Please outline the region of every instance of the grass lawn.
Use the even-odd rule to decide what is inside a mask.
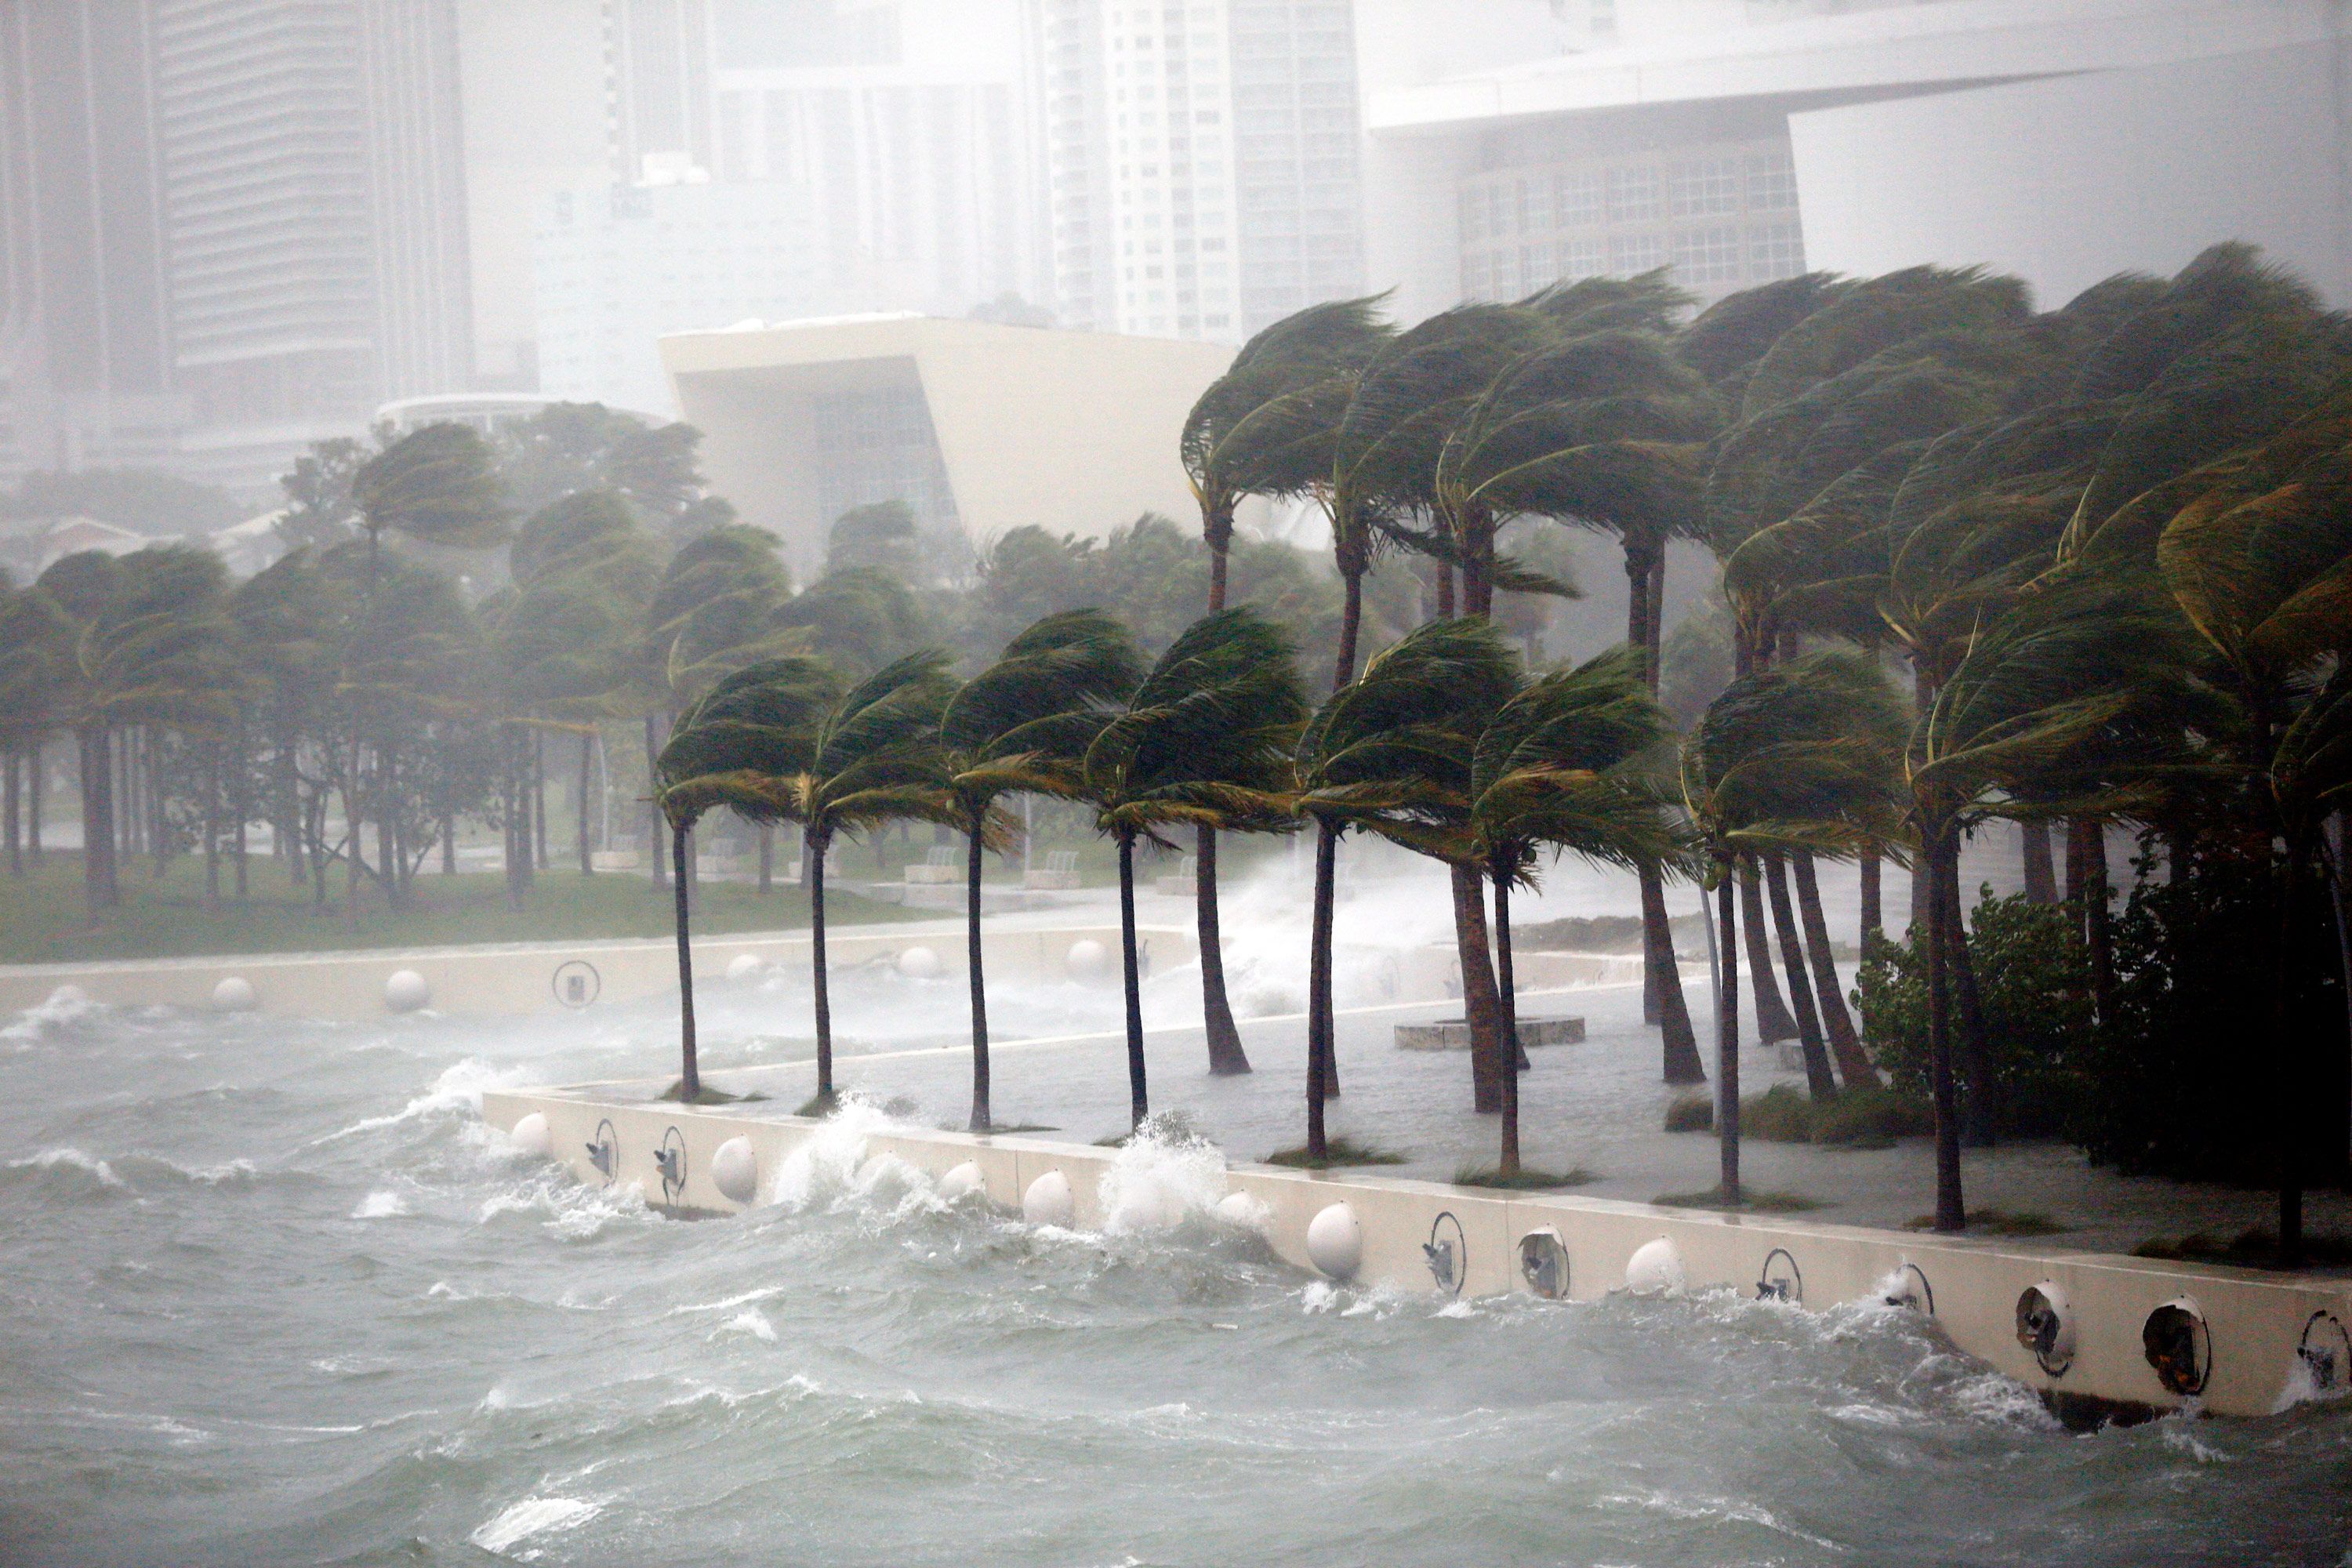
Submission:
[[[310,889],[290,888],[283,863],[257,858],[250,864],[251,901],[241,907],[226,897],[217,913],[204,910],[202,861],[179,857],[159,880],[146,858],[133,858],[120,874],[122,903],[93,923],[85,910],[79,854],[50,850],[22,881],[0,876],[0,963],[36,963],[532,941],[665,936],[672,931],[671,896],[637,872],[586,876],[562,868],[540,873],[523,912],[509,910],[500,874],[420,875],[415,881],[417,909],[395,916],[365,896],[356,931],[342,917],[339,878],[323,910],[312,905]],[[693,927],[698,935],[805,927],[808,903],[797,887],[782,885],[763,899],[751,885],[705,881]],[[941,910],[913,910],[827,889],[830,924],[941,917]]]

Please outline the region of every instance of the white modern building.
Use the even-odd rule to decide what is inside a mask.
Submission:
[[[1347,0],[1226,0],[1180,6],[1118,0],[1036,0],[1057,306],[1066,320],[1100,331],[1232,342],[1308,303],[1356,292],[1362,281],[1353,9]]]
[[[713,492],[729,496],[746,520],[782,536],[796,573],[814,574],[832,520],[855,505],[905,500],[927,528],[958,527],[978,545],[1024,524],[1094,538],[1150,510],[1185,519],[1195,512],[1178,454],[1178,437],[1192,403],[1230,363],[1233,351],[1218,345],[897,313],[780,323],[666,337],[660,350],[685,418],[705,434],[701,453]]]
[[[1375,87],[1368,95],[1367,221],[1372,284],[1398,286],[1397,310],[1411,318],[1467,297],[1516,297],[1553,279],[1667,265],[1703,300],[1804,268],[1870,274],[1916,263],[1983,263],[2023,275],[2048,306],[2122,268],[2169,273],[2217,239],[2256,241],[2339,300],[2352,298],[2346,181],[2347,22],[2326,0],[1620,0],[1583,11],[1547,56]]]
[[[665,334],[723,327],[744,320],[803,317],[824,307],[818,275],[815,197],[805,185],[782,183],[717,184],[698,170],[667,172],[657,182],[556,193],[543,206],[536,246],[539,384],[542,396],[674,413],[656,343]]]

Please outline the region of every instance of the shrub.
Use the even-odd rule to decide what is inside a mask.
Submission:
[[[1740,1131],[1743,1139],[1756,1142],[1813,1142],[1814,1106],[1806,1094],[1789,1085],[1775,1085],[1760,1095],[1744,1098],[1741,1103]]]
[[[1667,1132],[1712,1131],[1714,1125],[1714,1109],[1712,1098],[1705,1093],[1687,1093],[1678,1096],[1667,1105],[1663,1126]]]
[[[1814,1110],[1811,1140],[1818,1144],[1852,1147],[1885,1147],[1903,1136],[1931,1136],[1934,1131],[1932,1105],[1920,1096],[1885,1089],[1864,1089],[1847,1091]]]
[[[2080,1123],[2093,1022],[2089,961],[2070,905],[2037,905],[2021,895],[1997,899],[1988,889],[1974,911],[1967,943],[1980,997],[2001,1113],[1999,1131],[2013,1136],[2049,1137],[2065,1134]],[[1929,1094],[1926,962],[1919,931],[1899,942],[1872,939],[1861,973],[1859,998],[1874,1056],[1899,1092],[1915,1104],[1926,1104]],[[1973,1090],[1966,1077],[1966,1052],[1955,1039],[1955,1085],[1963,1097]],[[1953,1011],[1955,1032],[1960,1025],[1957,997]]]

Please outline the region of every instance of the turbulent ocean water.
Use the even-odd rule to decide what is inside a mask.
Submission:
[[[338,1026],[50,1005],[0,1025],[0,1557],[8,1563],[604,1563],[1110,1564],[2340,1563],[2352,1542],[2352,1407],[2306,1405],[2259,1422],[2180,1418],[2082,1436],[2061,1431],[2024,1390],[1950,1352],[1919,1317],[1894,1310],[1808,1310],[1733,1298],[1460,1305],[1318,1284],[1199,1217],[1150,1236],[1073,1236],[940,1203],[919,1180],[853,1159],[863,1109],[780,1177],[781,1204],[734,1221],[676,1223],[514,1155],[476,1114],[485,1086],[601,1077],[656,1059],[653,1022],[490,1024],[419,1017]],[[1185,1191],[1184,1152],[1146,1152],[1167,1191]]]

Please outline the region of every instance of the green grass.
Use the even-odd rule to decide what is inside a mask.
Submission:
[[[397,915],[384,910],[380,897],[363,896],[356,929],[342,917],[341,879],[333,879],[323,912],[312,903],[310,889],[290,887],[285,864],[257,856],[249,864],[250,900],[239,906],[224,865],[224,900],[215,912],[204,909],[202,862],[181,856],[157,879],[146,857],[127,862],[119,877],[122,903],[92,920],[85,909],[79,855],[50,850],[21,882],[0,874],[0,963],[40,963],[539,941],[659,937],[672,932],[672,895],[635,871],[585,876],[562,868],[540,873],[520,913],[507,909],[503,877],[498,873],[421,874],[415,882],[417,908]],[[806,927],[807,901],[798,888],[781,885],[762,898],[752,885],[704,881],[694,929],[697,936]],[[835,925],[937,917],[936,911],[913,910],[828,890],[828,916]]]
[[[1817,1103],[1804,1091],[1784,1083],[1741,1100],[1741,1137],[1748,1141],[1794,1142],[1848,1148],[1886,1148],[1902,1137],[1932,1134],[1932,1110],[1926,1102],[1880,1088],[1845,1091],[1831,1101]],[[1664,1126],[1668,1132],[1713,1131],[1715,1121],[1712,1099],[1695,1093],[1677,1097],[1666,1109]]]
[[[1794,1194],[1761,1190],[1743,1186],[1740,1202],[1728,1202],[1720,1187],[1685,1194],[1662,1195],[1651,1200],[1655,1205],[1736,1212],[1790,1214],[1811,1212],[1829,1205],[1822,1201]]]
[[[2152,1238],[2133,1248],[2133,1256],[2149,1258],[2227,1265],[2248,1268],[2278,1268],[2278,1236],[2273,1229],[2257,1226],[2226,1240],[2208,1233],[2194,1233],[2176,1239]],[[2326,1267],[2352,1267],[2352,1237],[2305,1233],[2304,1252],[2306,1263]]]
[[[2063,1234],[2071,1228],[2039,1212],[2005,1210],[1995,1207],[1970,1207],[1967,1214],[1969,1233],[2009,1237],[2030,1238]],[[1935,1215],[1918,1215],[1906,1222],[1905,1229],[1916,1231],[1932,1231],[1935,1227]]]
[[[1526,1167],[1508,1176],[1503,1175],[1496,1167],[1465,1165],[1455,1171],[1453,1179],[1454,1184],[1511,1191],[1551,1191],[1586,1184],[1597,1179],[1597,1175],[1580,1166],[1559,1173]]]
[[[1326,1156],[1320,1160],[1311,1159],[1304,1146],[1276,1152],[1266,1157],[1266,1163],[1302,1169],[1321,1169],[1401,1164],[1406,1163],[1404,1155],[1357,1143],[1344,1136],[1328,1139]]]
[[[756,1091],[740,1094],[728,1092],[706,1083],[700,1086],[691,1103],[703,1106],[761,1101],[768,1098],[765,1094]],[[674,1081],[656,1097],[661,1101],[676,1102],[684,1100],[682,1079]]]

